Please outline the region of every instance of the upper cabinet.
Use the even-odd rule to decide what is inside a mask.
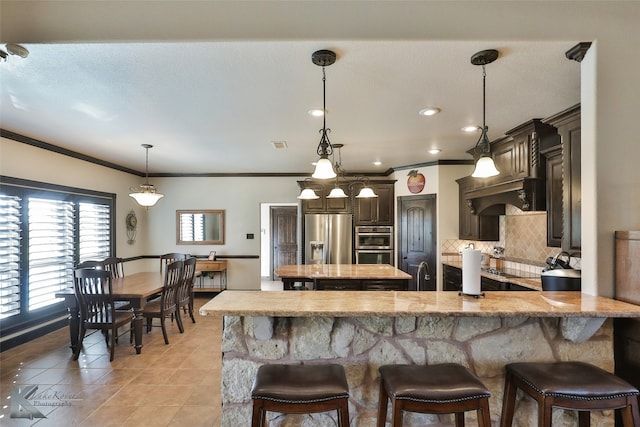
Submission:
[[[554,222],[551,227],[557,231],[561,224],[561,248],[566,251],[578,251],[581,247],[581,110],[579,104],[544,120],[545,122],[556,127],[560,140],[561,147],[562,185],[560,186],[555,177],[555,184],[551,190],[553,194],[549,196],[562,200],[560,206],[556,206],[554,210],[549,212]],[[561,190],[561,195],[556,194]]]
[[[374,198],[355,198],[354,219],[355,225],[394,225],[394,181],[388,181],[384,182],[378,181],[370,181],[369,185],[378,197]],[[354,196],[362,188],[361,184],[355,184],[353,190]]]
[[[328,198],[326,197],[335,186],[335,181],[332,180],[331,183],[325,183],[302,181],[297,182],[301,188],[312,188],[319,197],[318,199],[302,200],[302,214],[329,213],[351,213],[350,198]],[[340,186],[346,194],[349,194],[349,190],[346,184],[341,184]]]
[[[354,225],[394,225],[394,206],[395,201],[394,192],[394,180],[385,180],[369,181],[368,186],[379,196],[374,198],[355,198],[364,184],[355,180],[341,182],[340,186],[349,197],[345,198],[326,198],[335,185],[335,180],[325,183],[321,183],[317,181],[298,181],[300,188],[312,188],[320,198],[302,201],[302,213],[352,213],[354,217]]]

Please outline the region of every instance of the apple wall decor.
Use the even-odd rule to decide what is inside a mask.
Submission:
[[[421,192],[424,188],[425,184],[425,179],[424,175],[416,170],[412,170],[408,173],[407,186],[409,190],[412,194],[417,194]]]

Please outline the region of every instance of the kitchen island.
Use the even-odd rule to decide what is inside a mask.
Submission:
[[[387,264],[305,264],[303,265],[284,265],[275,269],[275,273],[282,279],[284,290],[305,289],[304,283],[311,283],[313,290],[407,290],[411,275]]]
[[[222,351],[222,426],[249,425],[251,414],[250,388],[258,366],[268,363],[341,363],[346,369],[350,390],[351,426],[375,425],[379,383],[378,366],[385,364],[430,364],[454,362],[468,366],[491,390],[491,418],[495,424],[500,418],[504,365],[508,362],[577,360],[591,363],[613,372],[613,331],[611,317],[640,318],[640,306],[574,292],[507,292],[488,292],[484,298],[468,298],[452,292],[355,292],[225,291],[199,309],[201,314],[224,316]],[[452,419],[449,415],[406,414],[405,426],[452,424]],[[530,419],[536,419],[536,402],[526,398],[517,402],[515,421],[527,426]],[[304,417],[306,426],[333,425],[329,413]],[[555,411],[554,425],[568,424],[575,414],[567,411]],[[611,413],[593,415],[594,425],[614,425]],[[297,426],[303,416],[270,413],[269,417],[287,417]],[[466,418],[471,421],[476,415],[469,413]]]

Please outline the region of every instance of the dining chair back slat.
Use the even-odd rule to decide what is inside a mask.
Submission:
[[[105,270],[111,273],[112,278],[118,278],[124,276],[124,271],[122,258],[114,257],[108,257],[103,261]]]

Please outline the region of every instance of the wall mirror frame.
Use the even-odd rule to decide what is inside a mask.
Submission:
[[[225,210],[176,210],[176,244],[183,245],[223,245],[225,242]]]

